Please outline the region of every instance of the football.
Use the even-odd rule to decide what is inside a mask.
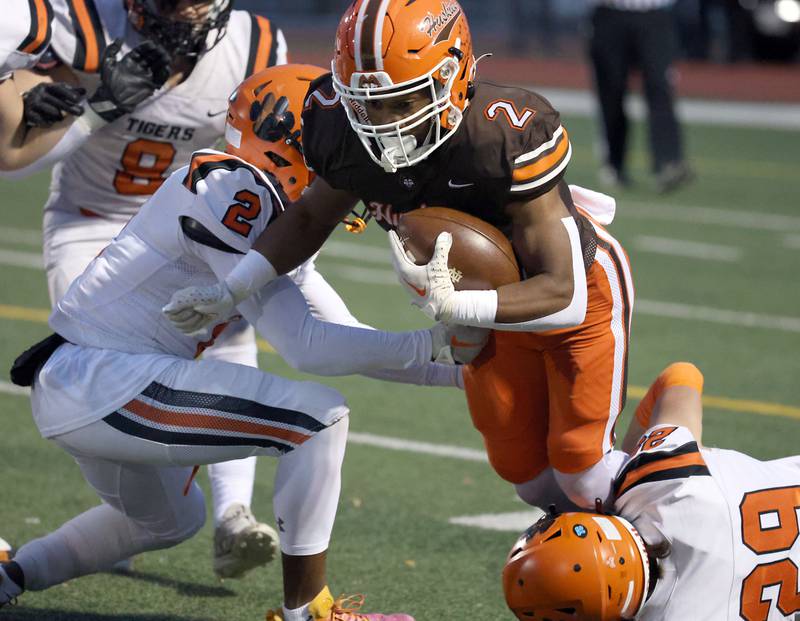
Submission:
[[[408,254],[420,265],[427,263],[432,256],[437,236],[442,232],[450,232],[453,238],[448,263],[455,290],[481,290],[494,289],[520,280],[519,268],[510,242],[498,229],[478,218],[453,209],[441,207],[428,207],[403,214],[398,223],[397,232]]]

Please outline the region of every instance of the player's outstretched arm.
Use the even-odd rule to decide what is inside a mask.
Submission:
[[[658,425],[668,425],[685,427],[691,432],[698,444],[702,442],[702,407],[703,375],[695,365],[685,362],[676,362],[667,367],[653,383],[639,405],[623,441],[622,449],[629,453],[635,452],[638,443],[642,435],[646,430]]]

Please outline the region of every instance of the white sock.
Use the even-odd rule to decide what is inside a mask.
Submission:
[[[293,609],[289,609],[283,606],[284,621],[309,621],[309,602],[303,606],[299,608]]]
[[[256,456],[247,458],[209,465],[208,471],[212,494],[214,527],[219,526],[225,512],[232,504],[241,503],[247,507],[251,506],[256,467]]]

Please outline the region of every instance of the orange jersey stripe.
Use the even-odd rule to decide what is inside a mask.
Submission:
[[[648,464],[627,473],[622,484],[616,496],[620,496],[637,482],[649,475],[658,472],[689,466],[706,466],[705,462],[699,452],[695,452],[666,458]]]
[[[540,156],[537,160],[521,168],[514,170],[513,175],[513,182],[520,183],[541,176],[557,166],[565,156],[569,148],[569,137],[566,129],[563,129],[563,133],[560,140],[553,151],[545,155]]]
[[[193,173],[202,165],[206,163],[223,161],[231,158],[231,156],[227,154],[197,154],[192,157],[189,170],[184,181],[184,186],[188,189],[193,191],[192,182]]]
[[[256,20],[260,29],[260,33],[257,51],[253,67],[253,74],[267,68],[272,44],[272,34],[269,20],[261,16],[256,16]]]
[[[86,4],[86,0],[72,0],[73,7],[85,39],[86,56],[83,70],[87,72],[93,72],[98,70],[99,66],[99,45],[90,15]]]
[[[222,416],[212,416],[182,412],[172,412],[155,407],[138,400],[133,400],[124,406],[126,410],[153,422],[188,428],[196,428],[226,431],[269,437],[279,439],[297,444],[301,444],[310,438],[309,435],[264,424],[226,418]]]
[[[48,21],[49,13],[43,0],[34,0],[35,8],[35,15],[31,15],[31,20],[36,19],[37,25],[35,38],[21,50],[23,53],[32,54],[45,43],[49,26]]]

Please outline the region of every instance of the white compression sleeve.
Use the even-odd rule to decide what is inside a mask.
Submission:
[[[312,261],[290,274],[309,304],[310,310],[315,317],[328,322],[371,329],[369,325],[361,323],[350,311],[345,302],[315,267]],[[367,371],[362,374],[368,377],[394,382],[426,386],[461,387],[461,367],[431,362],[405,369],[379,369]]]
[[[280,277],[237,306],[242,314],[291,366],[300,370],[319,375],[347,375],[367,372],[376,369],[404,369],[423,364],[431,358],[432,344],[429,330],[393,333],[321,321],[313,316],[304,297],[296,285],[287,277]]]
[[[584,321],[587,307],[588,293],[580,236],[575,221],[571,216],[560,220],[568,233],[571,248],[573,276],[573,296],[568,306],[552,314],[523,322],[515,323],[501,323],[495,321],[497,306],[497,291],[467,291],[455,293],[456,301],[453,315],[446,318],[448,322],[507,331],[523,331],[538,332],[577,326]]]
[[[0,177],[14,179],[23,178],[40,171],[49,168],[59,161],[65,158],[84,144],[90,135],[89,127],[84,123],[77,121],[72,123],[69,128],[54,147],[40,158],[25,167],[12,171],[4,171],[0,172]]]

